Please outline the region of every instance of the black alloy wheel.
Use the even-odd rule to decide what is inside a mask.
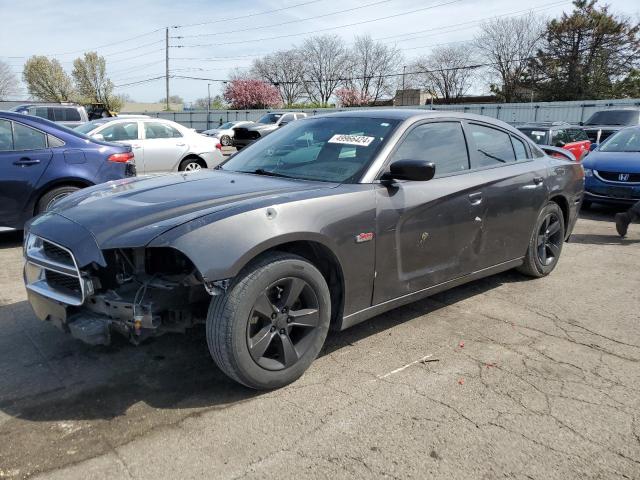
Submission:
[[[231,146],[232,142],[230,136],[226,135],[224,135],[220,138],[220,142],[222,146]]]
[[[247,331],[247,343],[251,356],[256,363],[267,370],[280,370],[294,365],[300,357],[304,355],[312,343],[320,322],[318,302],[316,294],[307,282],[300,278],[288,277],[279,280],[268,286],[256,300],[251,311]]]
[[[562,226],[562,221],[554,211],[545,216],[538,230],[537,245],[537,252],[540,263],[545,266],[549,266],[557,260],[560,254],[562,242],[565,240],[562,237],[564,233]]]

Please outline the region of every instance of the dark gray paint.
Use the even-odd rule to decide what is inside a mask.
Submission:
[[[567,236],[575,223],[583,188],[583,173],[581,165],[545,156],[498,167],[481,169],[423,182],[380,183],[377,179],[385,170],[388,155],[407,129],[420,121],[444,119],[479,122],[497,127],[524,140],[531,149],[537,149],[527,138],[503,122],[473,115],[400,110],[337,113],[333,116],[364,116],[404,120],[358,183],[340,185],[215,171],[198,174],[176,174],[87,189],[61,202],[54,212],[31,223],[30,231],[82,252],[82,259],[100,262],[100,249],[135,247],[173,247],[188,256],[207,281],[233,278],[250,260],[264,251],[292,241],[317,242],[331,251],[339,263],[344,281],[344,328],[393,307],[431,293],[521,264],[539,209],[553,197],[569,212]],[[356,243],[357,234],[375,232],[374,241]],[[74,241],[73,224],[77,226],[78,236]]]

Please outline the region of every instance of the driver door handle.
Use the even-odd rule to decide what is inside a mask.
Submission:
[[[40,163],[40,160],[36,159],[32,159],[27,157],[23,157],[18,160],[13,162],[14,165],[19,166],[29,166],[36,165]]]
[[[544,180],[543,177],[534,177],[534,179],[533,180],[535,185],[538,186],[542,184],[543,184]]]
[[[176,143],[176,146],[185,146],[185,143]]]
[[[472,206],[473,205],[478,205],[482,203],[482,193],[480,192],[475,192],[468,195],[468,198]]]

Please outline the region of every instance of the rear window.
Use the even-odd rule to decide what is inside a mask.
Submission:
[[[585,125],[635,125],[640,123],[640,111],[630,110],[606,110],[594,113],[585,123]]]
[[[535,143],[539,145],[544,145],[548,144],[547,135],[547,131],[542,129],[528,128],[519,128],[520,131]]]

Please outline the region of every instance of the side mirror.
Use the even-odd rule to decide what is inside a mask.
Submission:
[[[284,121],[286,122],[282,122],[277,126],[282,127],[288,124],[288,122]]]
[[[589,149],[589,151],[594,151],[597,147],[598,149],[599,144],[597,143],[591,143]]]
[[[103,135],[99,133],[92,135],[92,138],[99,141],[105,141],[105,139]]]
[[[430,180],[434,177],[436,170],[435,163],[422,160],[399,160],[392,163],[389,168],[389,171],[383,174],[381,179],[386,181],[395,180],[424,181]]]
[[[563,141],[560,140],[555,143],[555,146],[561,148],[565,146],[567,144]]]
[[[584,122],[582,121],[580,121],[579,124],[580,126],[584,126]]]

